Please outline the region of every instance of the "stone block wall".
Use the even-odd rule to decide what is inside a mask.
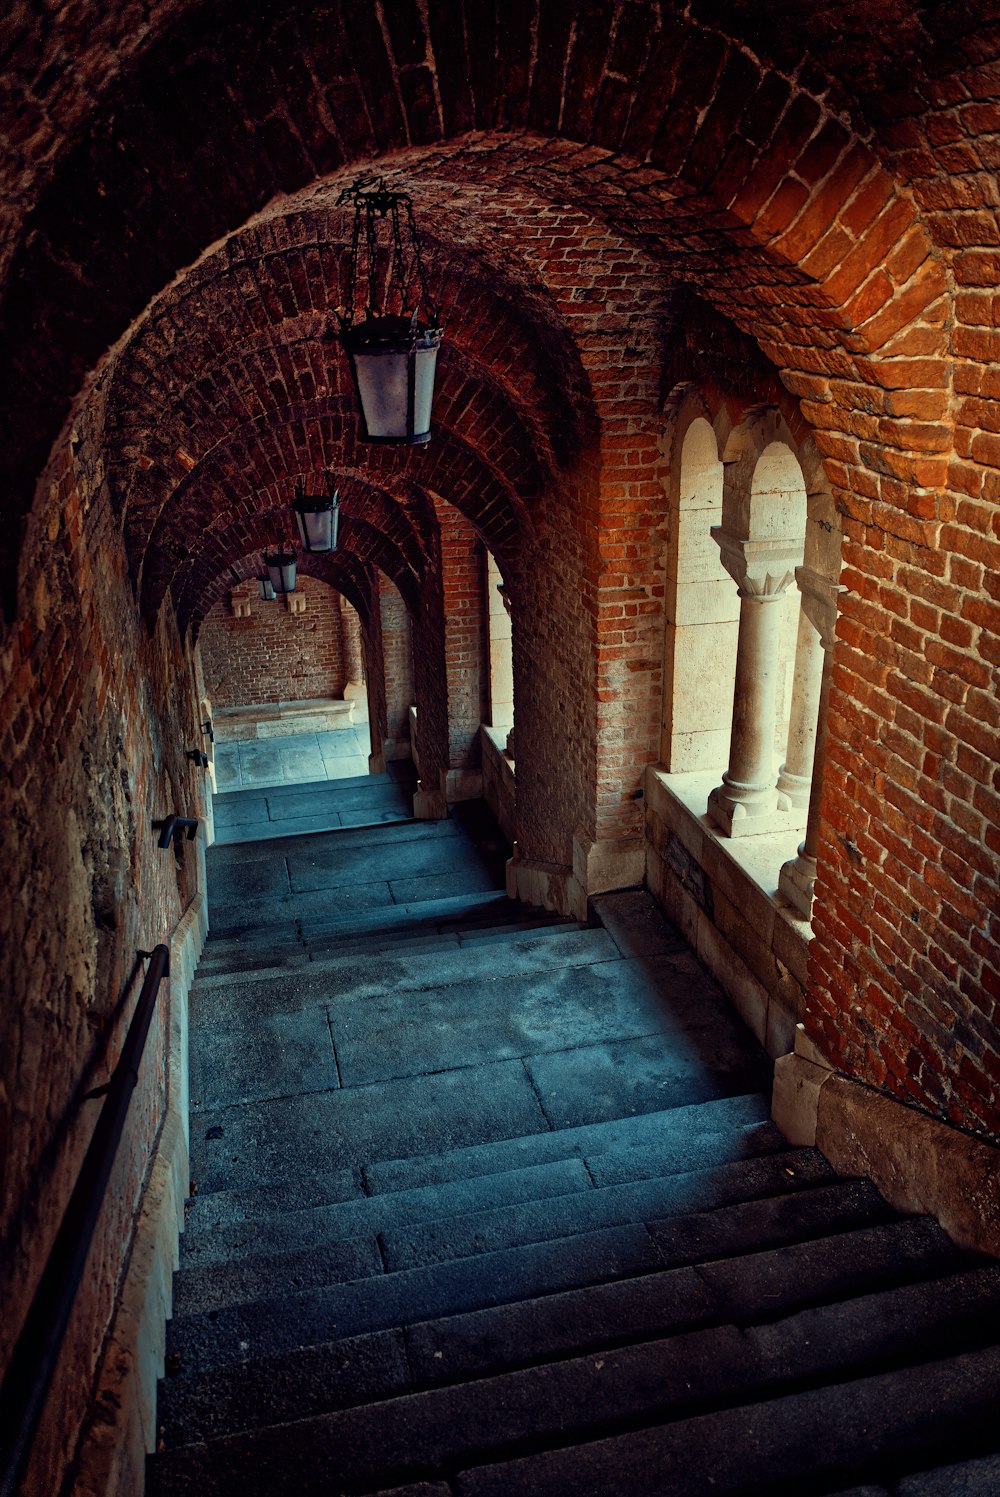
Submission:
[[[245,583],[231,591],[233,596],[249,602],[250,617],[235,618],[228,596],[215,603],[203,622],[199,637],[206,690],[214,708],[232,708],[264,703],[342,696],[346,682],[339,595],[323,581],[300,573],[295,590],[305,601],[305,612],[291,614],[280,597],[271,603],[259,599],[255,583]]]
[[[201,843],[181,840],[164,852],[150,823],[172,811],[197,816],[205,810],[206,778],[184,752],[200,745],[194,676],[167,608],[151,637],[139,620],[119,550],[105,544],[114,527],[105,493],[74,468],[67,443],[53,462],[28,543],[26,604],[16,628],[5,628],[0,645],[0,715],[3,727],[0,838],[7,893],[0,903],[0,1282],[0,1366],[7,1361],[76,1178],[99,1105],[83,1094],[109,1078],[142,982],[136,951],[166,940],[187,920],[203,933],[204,868]],[[128,1120],[33,1459],[28,1491],[58,1493],[82,1425],[127,1261],[125,1254],[165,1113],[171,984],[161,990]]]

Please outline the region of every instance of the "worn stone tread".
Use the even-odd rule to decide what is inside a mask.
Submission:
[[[661,1152],[663,1175],[699,1164],[701,1141],[729,1136],[730,1144],[723,1157],[733,1158],[763,1151],[755,1143],[762,1128],[765,1147],[787,1148],[785,1141],[769,1121],[769,1098],[762,1092],[752,1092],[520,1137],[471,1145],[460,1149],[368,1163],[364,1168],[365,1187],[371,1194],[439,1183],[477,1174],[488,1174],[573,1153],[586,1158],[613,1150],[627,1151],[639,1144]]]
[[[585,1234],[553,1243],[532,1244],[470,1259],[466,1258],[348,1284],[271,1297],[268,1301],[227,1307],[215,1312],[174,1318],[168,1330],[168,1345],[188,1369],[197,1371],[289,1350],[296,1346],[354,1336],[432,1318],[653,1271],[660,1266],[656,1250],[644,1227],[632,1225]]]
[[[343,1200],[277,1215],[223,1223],[209,1217],[199,1232],[186,1234],[180,1279],[207,1263],[217,1263],[267,1252],[290,1251],[369,1235],[374,1244],[375,1234],[391,1227],[439,1219],[443,1212],[458,1214],[490,1206],[505,1209],[530,1200],[592,1190],[590,1178],[582,1161],[571,1157],[498,1174],[457,1181],[446,1187],[419,1187],[408,1192]],[[204,1203],[198,1202],[189,1215],[192,1224]]]
[[[791,1497],[795,1484],[809,1478],[813,1492],[825,1480],[828,1489],[839,1479],[856,1479],[860,1469],[893,1460],[899,1465],[938,1451],[944,1430],[951,1444],[982,1439],[984,1430],[995,1426],[996,1390],[1000,1376],[1000,1349],[993,1348],[688,1419],[664,1426],[461,1472],[452,1484],[457,1497],[601,1497],[703,1497],[707,1489],[721,1497]]]
[[[325,1415],[285,1427],[247,1431],[195,1456],[196,1473],[208,1477],[208,1491],[263,1493],[297,1467],[302,1494],[323,1492],[327,1469],[336,1469],[340,1482],[360,1487],[430,1470],[440,1475],[495,1453],[586,1436],[601,1428],[678,1419],[704,1408],[799,1387],[830,1371],[830,1341],[838,1335],[846,1338],[846,1355],[839,1369],[869,1370],[901,1358],[919,1362],[937,1338],[955,1334],[955,1312],[961,1296],[936,1298],[926,1284],[915,1292],[875,1296],[748,1331],[727,1324],[625,1346]],[[988,1302],[996,1282],[964,1297],[964,1330]],[[896,1337],[887,1343],[884,1332],[890,1322]],[[182,1473],[186,1459],[180,1452],[176,1465]],[[182,1475],[175,1490],[185,1492]]]
[[[833,1179],[835,1174],[815,1150],[799,1150],[725,1164],[707,1170],[637,1181],[520,1205],[516,1208],[489,1209],[412,1226],[384,1228],[379,1236],[387,1268],[392,1271],[418,1267],[446,1259],[492,1252],[530,1242],[541,1242],[636,1221],[651,1222],[669,1214],[701,1210]]]

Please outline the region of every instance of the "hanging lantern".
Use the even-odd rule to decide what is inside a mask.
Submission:
[[[296,484],[295,497],[292,505],[303,547],[308,552],[328,553],[337,549],[340,512],[340,500],[339,493],[328,475],[326,495],[307,496],[304,483],[300,481]]]
[[[276,598],[275,590],[269,575],[263,574],[256,577],[260,599],[264,601],[274,601]]]
[[[384,178],[360,177],[338,200],[354,203],[354,220],[345,310],[340,315],[340,338],[349,359],[366,441],[414,445],[428,441],[437,353],[443,335],[439,316],[429,297],[410,195],[387,187]],[[380,275],[377,260],[381,248],[389,263],[386,275]],[[355,321],[358,300],[364,308],[363,320]]]
[[[264,559],[271,586],[275,594],[289,594],[295,592],[297,557],[295,551],[287,552],[283,549],[278,552],[265,555]]]

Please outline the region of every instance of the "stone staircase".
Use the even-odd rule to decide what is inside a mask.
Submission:
[[[949,1497],[1000,1492],[998,1267],[960,1252],[931,1220],[896,1215],[866,1181],[838,1179],[815,1150],[790,1149],[768,1119],[769,1063],[655,905],[642,891],[597,898],[589,927],[520,909],[496,888],[505,850],[485,814],[472,807],[442,823],[379,820],[379,784],[367,782],[373,825],[217,847],[210,852],[213,930],[192,996],[192,1192],[158,1411],[161,1450],[149,1461],[148,1490],[159,1497],[389,1493],[397,1497],[701,1497],[705,1494]]]

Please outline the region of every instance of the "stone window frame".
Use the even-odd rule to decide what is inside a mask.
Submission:
[[[731,778],[740,714],[735,712],[738,644],[742,614],[778,606],[794,580],[798,597],[789,729],[783,762],[774,777],[773,803],[755,825],[744,822],[733,838],[732,818],[718,814],[720,785],[709,793],[704,828],[772,899],[777,893],[807,920],[811,914],[816,877],[819,808],[842,545],[842,527],[819,451],[810,431],[797,437],[777,405],[760,403],[745,410],[735,425],[726,404],[719,399],[714,410],[703,392],[689,386],[679,393],[664,446],[667,459],[668,542],[665,565],[664,671],[660,777],[675,784],[689,803],[694,779],[710,778],[725,763]],[[788,453],[800,481],[803,502],[792,534],[760,483],[760,464],[770,449],[772,467],[779,448]],[[782,832],[774,867],[765,867],[749,846],[741,857],[735,842]],[[741,590],[756,600],[746,607],[741,596],[740,576],[748,579]]]

